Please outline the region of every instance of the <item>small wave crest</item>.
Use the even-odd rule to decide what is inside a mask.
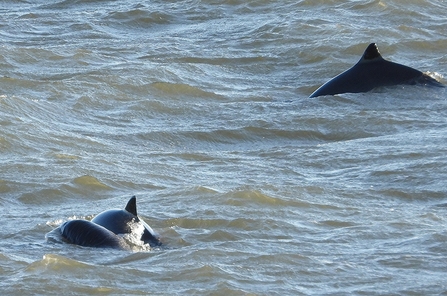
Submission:
[[[157,90],[162,92],[166,95],[173,96],[186,96],[200,98],[220,98],[220,96],[214,93],[207,91],[205,91],[200,88],[192,86],[187,84],[181,83],[157,82],[155,82],[150,85]]]
[[[77,270],[82,269],[89,268],[89,265],[76,260],[73,260],[60,255],[52,254],[44,254],[43,259],[32,263],[25,269],[29,272],[44,272],[42,271],[58,272],[63,271],[70,272],[70,270]]]
[[[170,23],[171,16],[165,13],[157,11],[150,11],[146,10],[142,7],[138,8],[134,8],[126,11],[116,11],[109,14],[104,20],[113,22],[114,26],[121,27],[146,28],[150,27],[154,25],[166,24]]]

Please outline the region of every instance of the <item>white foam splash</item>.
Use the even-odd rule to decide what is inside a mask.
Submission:
[[[129,245],[131,247],[132,251],[138,252],[145,251],[150,251],[151,249],[150,245],[141,240],[141,238],[144,232],[145,228],[143,224],[139,222],[135,222],[135,220],[130,221],[128,225],[131,231],[130,233],[123,234],[122,236]]]
[[[437,81],[441,81],[444,77],[441,73],[429,71],[427,71],[423,73],[425,74],[437,80]]]

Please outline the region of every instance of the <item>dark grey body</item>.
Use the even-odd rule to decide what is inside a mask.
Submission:
[[[134,223],[141,223],[144,229],[141,239],[144,243],[148,243],[152,246],[160,246],[161,242],[158,235],[141,219],[137,216],[136,205],[136,198],[134,195],[129,201],[124,210],[111,210],[105,211],[97,215],[92,221],[82,220],[73,220],[63,223],[60,227],[61,235],[66,241],[70,243],[88,247],[101,247],[106,248],[129,249],[129,245],[117,234],[128,234],[132,233],[131,225]]]
[[[332,95],[344,93],[356,93],[369,91],[377,87],[404,84],[414,84],[418,83],[436,86],[444,86],[432,77],[425,74],[420,71],[407,66],[388,61],[382,58],[375,43],[371,43],[367,48],[359,62],[351,68],[340,74],[320,87],[309,96],[316,97],[324,95]]]
[[[74,220],[63,223],[60,227],[61,235],[67,242],[78,245],[88,247],[114,248],[119,249],[129,249],[129,248],[122,238],[116,235],[112,232],[105,228],[101,226],[86,220]]]
[[[140,223],[144,226],[144,231],[141,238],[145,243],[149,243],[152,247],[162,245],[158,235],[153,231],[151,227],[138,217],[136,207],[136,198],[134,195],[129,201],[124,210],[108,210],[101,213],[92,219],[92,222],[102,226],[106,228],[116,234],[127,234],[132,232],[131,225],[133,223]]]

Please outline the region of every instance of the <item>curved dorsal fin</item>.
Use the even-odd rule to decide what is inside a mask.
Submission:
[[[378,58],[382,58],[377,46],[376,43],[371,43],[366,49],[362,57],[362,60],[372,60]]]
[[[134,197],[131,197],[127,204],[125,208],[125,210],[134,215],[137,216],[136,201],[136,196],[132,196]]]

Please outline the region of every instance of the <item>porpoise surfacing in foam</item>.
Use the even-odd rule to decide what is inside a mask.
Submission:
[[[157,233],[137,215],[136,198],[134,195],[129,201],[124,209],[107,210],[99,214],[91,221],[78,219],[65,222],[58,228],[64,241],[81,246],[90,247],[111,248],[128,250],[130,247],[123,238],[123,235],[129,234],[136,236],[138,240],[145,244],[149,244],[152,247],[161,245],[160,239]]]

